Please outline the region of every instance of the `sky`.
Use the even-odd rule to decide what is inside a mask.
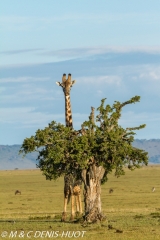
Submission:
[[[136,0],[132,1],[124,0],[86,0],[69,1],[63,0],[54,1],[50,0],[1,0],[0,5],[0,109],[0,145],[22,144],[25,138],[35,134],[36,130],[45,128],[53,120],[65,124],[64,103],[64,96],[61,88],[56,85],[55,81],[60,81],[63,73],[71,73],[76,82],[71,91],[71,102],[74,128],[79,129],[83,121],[87,120],[91,110],[91,106],[97,108],[100,104],[102,98],[107,98],[106,104],[112,104],[116,101],[123,102],[136,95],[141,96],[141,101],[124,109],[119,124],[123,127],[134,127],[146,123],[146,128],[136,132],[135,139],[160,139],[160,130],[159,126],[160,118],[160,34],[159,26],[160,20],[160,0]]]

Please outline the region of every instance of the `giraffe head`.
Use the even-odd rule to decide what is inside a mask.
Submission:
[[[68,77],[68,79],[66,79],[66,74],[63,74],[62,78],[62,82],[60,83],[61,82],[56,82],[57,85],[61,86],[65,95],[65,96],[70,95],[70,92],[71,88],[76,81],[75,80],[71,81],[71,75],[69,72]]]

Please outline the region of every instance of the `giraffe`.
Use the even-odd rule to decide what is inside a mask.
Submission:
[[[73,220],[75,215],[75,208],[74,210],[75,200],[76,202],[76,210],[82,214],[81,192],[81,182],[82,181],[78,180],[75,181],[73,174],[66,174],[64,177],[64,207],[62,215],[62,221],[65,221],[66,219],[67,213],[66,215],[67,207],[67,202],[68,204],[71,197],[71,220]],[[71,81],[71,74],[68,74],[68,79],[66,79],[66,74],[63,74],[62,78],[62,82],[56,82],[57,85],[62,87],[64,93],[65,99],[65,119],[66,127],[74,128],[73,127],[72,114],[71,110],[70,93],[71,88],[75,82],[75,80]]]

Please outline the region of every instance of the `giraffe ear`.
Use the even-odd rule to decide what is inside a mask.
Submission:
[[[61,86],[61,83],[60,82],[56,82],[57,85],[60,86]]]
[[[72,83],[72,85],[75,84],[76,80],[73,80]]]

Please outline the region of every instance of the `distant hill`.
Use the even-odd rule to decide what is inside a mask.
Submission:
[[[0,170],[19,169],[32,169],[36,168],[36,159],[38,155],[36,152],[35,152],[28,154],[23,158],[23,156],[18,154],[18,153],[20,149],[21,145],[0,145]],[[142,140],[140,140],[136,139],[133,144],[134,147],[142,149],[148,152],[149,156],[149,163],[152,164],[160,164],[160,139]]]
[[[35,152],[28,154],[23,158],[23,155],[18,155],[21,145],[0,145],[0,170],[17,169],[15,168],[22,169],[32,169],[36,168],[36,159],[38,155],[36,152]]]
[[[133,144],[134,147],[142,149],[148,152],[149,156],[149,163],[160,164],[160,139],[143,140],[140,140],[136,139]]]

